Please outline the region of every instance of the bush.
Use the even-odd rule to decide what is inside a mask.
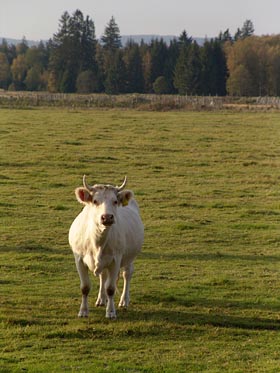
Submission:
[[[163,76],[159,76],[155,81],[153,84],[153,89],[156,94],[165,94],[169,92],[169,89],[167,81],[165,77]]]

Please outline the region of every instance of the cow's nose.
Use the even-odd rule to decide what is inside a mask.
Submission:
[[[114,222],[114,215],[108,214],[103,214],[101,217],[101,221],[103,225],[107,226],[108,224],[108,226],[113,224]]]

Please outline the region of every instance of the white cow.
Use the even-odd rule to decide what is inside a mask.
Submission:
[[[89,313],[87,298],[90,290],[90,282],[88,269],[100,278],[100,287],[96,306],[102,306],[106,304],[106,317],[111,319],[116,318],[116,312],[114,304],[114,296],[120,269],[123,268],[123,275],[124,283],[123,290],[118,307],[127,307],[129,303],[129,288],[133,270],[133,262],[136,256],[140,252],[144,238],[144,229],[139,212],[139,208],[132,191],[124,189],[127,181],[126,176],[120,188],[109,185],[97,184],[92,186],[88,185],[84,175],[83,180],[84,187],[80,187],[75,190],[76,197],[79,202],[85,205],[83,209],[72,224],[69,233],[69,242],[74,254],[76,265],[80,279],[82,295],[82,300],[78,317],[87,317]]]

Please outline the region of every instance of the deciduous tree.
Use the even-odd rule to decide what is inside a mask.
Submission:
[[[14,86],[16,90],[24,90],[25,88],[24,80],[25,80],[27,72],[27,66],[26,62],[25,57],[23,54],[19,54],[13,61],[11,68],[12,75]]]

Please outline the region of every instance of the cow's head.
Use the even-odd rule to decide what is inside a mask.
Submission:
[[[117,186],[102,184],[96,184],[92,186],[86,182],[86,177],[84,174],[83,181],[83,187],[77,188],[75,192],[77,200],[82,204],[91,206],[93,213],[93,217],[96,224],[104,229],[110,226],[116,222],[117,216],[117,210],[119,206],[126,206],[131,198],[133,197],[133,192],[128,190],[124,190],[127,180],[126,176],[121,186]]]

